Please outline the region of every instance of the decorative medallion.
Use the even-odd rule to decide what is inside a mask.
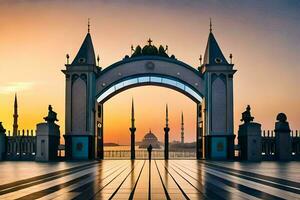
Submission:
[[[217,145],[217,150],[218,152],[222,152],[224,150],[224,146],[222,142],[219,142]]]
[[[76,148],[78,151],[82,151],[83,147],[83,144],[81,143],[77,143]]]
[[[146,69],[150,70],[154,70],[155,66],[156,65],[152,62],[150,61],[145,64]]]

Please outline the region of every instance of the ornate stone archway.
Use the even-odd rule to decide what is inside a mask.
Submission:
[[[133,87],[145,85],[157,85],[170,88],[178,91],[191,98],[197,105],[197,158],[220,159],[232,159],[234,151],[233,116],[233,75],[235,72],[233,65],[228,63],[222,53],[212,33],[209,36],[204,58],[204,63],[197,69],[194,68],[178,60],[173,56],[168,56],[166,49],[161,46],[158,48],[151,44],[152,40],[142,48],[138,46],[134,49],[134,52],[131,57],[125,55],[124,59],[107,67],[103,70],[97,66],[92,42],[90,33],[88,33],[77,55],[71,64],[66,64],[66,70],[62,70],[66,76],[66,129],[65,133],[66,155],[67,159],[86,159],[103,158],[103,103],[113,96],[122,91]]]

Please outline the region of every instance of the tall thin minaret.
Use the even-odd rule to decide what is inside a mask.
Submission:
[[[131,127],[129,129],[131,133],[131,158],[132,160],[135,159],[135,132],[136,130],[135,125],[134,110],[134,100],[132,99],[131,117]]]
[[[183,113],[182,111],[181,118],[181,142],[183,145],[184,141],[184,120]]]
[[[17,98],[17,94],[15,94],[14,107],[14,112],[13,119],[14,117],[13,130],[13,136],[17,136],[18,134],[18,109]]]

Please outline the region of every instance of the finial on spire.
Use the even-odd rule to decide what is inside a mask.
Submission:
[[[132,55],[134,51],[135,53],[135,50],[132,44],[131,46],[131,55]]]
[[[209,28],[211,34],[212,31],[212,21],[210,17],[210,30]]]
[[[99,63],[100,59],[99,55],[97,55],[97,64],[99,67]]]
[[[230,64],[232,64],[232,60],[233,56],[230,52],[229,59],[230,57]]]
[[[200,63],[200,67],[202,64],[202,55],[200,55],[199,59]]]
[[[153,41],[151,39],[150,37],[148,41],[148,42],[150,46]]]
[[[88,18],[88,33],[90,33],[90,18]]]
[[[69,54],[66,54],[67,62],[68,65],[69,63],[69,58],[70,58]]]

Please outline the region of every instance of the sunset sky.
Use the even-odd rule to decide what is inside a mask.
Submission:
[[[262,129],[273,129],[277,113],[282,112],[286,113],[292,129],[300,129],[300,11],[300,1],[294,0],[285,1],[273,0],[262,1],[258,0],[247,0],[243,1],[227,0],[198,1],[190,0],[117,0],[85,1],[7,0],[0,0],[0,119],[7,130],[12,130],[14,92],[18,93],[19,113],[19,129],[34,129],[47,113],[48,104],[51,104],[58,115],[61,134],[64,134],[65,77],[61,71],[66,61],[65,56],[68,52],[73,60],[87,32],[87,19],[91,18],[91,33],[95,51],[100,57],[100,66],[104,68],[118,61],[130,52],[130,45],[144,45],[150,36],[155,45],[169,45],[169,54],[173,54],[180,60],[196,68],[199,64],[199,55],[204,53],[209,31],[209,17],[213,22],[213,32],[226,58],[233,53],[234,68],[238,70],[234,77],[235,134],[240,123],[241,113],[249,103],[256,121],[262,124]],[[136,111],[137,141],[150,129],[163,141],[163,135],[165,103],[169,104],[171,140],[180,140],[180,113],[184,111],[186,140],[191,141],[195,140],[196,104],[179,92],[165,88],[144,86],[127,90],[113,97],[105,104],[104,113],[105,142],[129,143],[129,134],[131,97],[135,99]]]

